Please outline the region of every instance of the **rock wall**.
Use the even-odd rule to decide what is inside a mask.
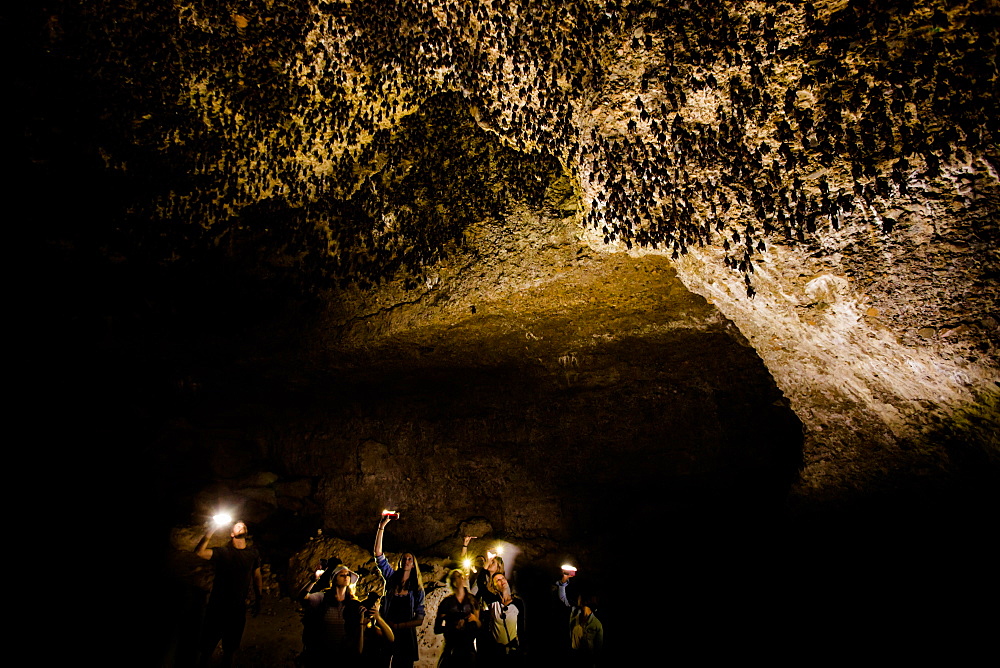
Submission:
[[[217,468],[248,475],[247,460],[281,471],[281,484],[312,485],[316,497],[274,493],[274,485],[253,485],[262,507],[322,508],[323,517],[349,534],[363,527],[339,502],[348,491],[365,512],[382,507],[381,489],[415,484],[437,495],[431,505],[460,516],[442,491],[397,460],[429,470],[432,460],[469,458],[470,466],[455,479],[510,532],[549,531],[544,518],[566,512],[545,490],[571,482],[573,467],[602,471],[602,454],[612,452],[623,484],[648,455],[669,474],[774,478],[762,488],[781,489],[789,466],[805,461],[791,503],[804,507],[997,465],[997,295],[996,14],[987,2],[819,3],[443,2],[328,3],[173,3],[108,0],[48,12],[37,50],[39,80],[78,94],[70,111],[35,112],[32,140],[36,176],[68,180],[56,147],[73,152],[94,190],[87,224],[78,226],[71,210],[51,212],[45,234],[52,253],[171,275],[225,275],[233,292],[179,324],[163,316],[165,330],[184,330],[185,363],[160,370],[184,397],[227,391],[249,377],[258,391],[325,396],[337,407],[274,408],[199,416],[194,437],[206,450],[234,455]],[[808,431],[801,459],[792,439],[748,438],[782,400],[768,373]],[[512,480],[496,488],[488,472],[496,449],[514,451]],[[425,542],[448,529],[445,513],[425,518],[409,539]],[[186,308],[168,286],[149,311]],[[574,451],[582,431],[588,447],[553,464],[551,450]],[[200,317],[232,320],[215,331],[197,331]],[[534,511],[501,499],[523,494],[538,500]],[[66,126],[81,131],[70,146],[56,140]],[[440,398],[467,415],[441,417]],[[161,442],[193,426],[184,416]],[[775,429],[794,432],[794,421],[780,414]],[[208,339],[224,363],[200,354]],[[173,339],[156,349],[173,362]],[[695,436],[675,437],[693,419]],[[128,306],[124,321],[146,317]]]
[[[837,249],[858,245],[866,233],[830,235],[827,248],[812,253],[777,247],[757,272],[758,298],[751,302],[744,300],[740,283],[721,272],[713,272],[703,253],[695,252],[679,264],[679,273],[690,287],[715,303],[748,336],[807,428],[806,461],[797,495],[819,502],[865,489],[905,485],[907,476],[933,476],[971,466],[994,466],[997,458],[997,392],[991,311],[982,293],[971,296],[988,272],[991,251],[982,243],[954,246],[942,248],[920,239],[920,222],[899,229],[893,241],[875,239],[883,248],[879,258],[850,263]],[[977,267],[972,273],[934,270],[944,263]]]
[[[75,513],[69,529],[92,535],[92,518],[112,516],[116,534],[127,534],[127,582],[176,582],[172,561],[195,568],[164,527],[191,526],[222,504],[248,520],[274,569],[269,584],[286,587],[319,552],[341,551],[363,567],[378,512],[388,504],[403,511],[385,547],[453,555],[461,521],[480,515],[520,549],[518,588],[541,601],[562,558],[573,558],[612,589],[600,612],[622,665],[641,664],[648,639],[620,573],[638,557],[668,600],[662,626],[678,656],[727,645],[740,654],[835,647],[882,638],[897,657],[911,636],[920,651],[958,625],[948,658],[994,631],[978,610],[990,583],[998,472],[998,19],[995,3],[979,0],[761,2],[368,0],[364,2],[95,0],[45,3],[15,38],[15,98],[22,108],[25,153],[14,192],[35,206],[22,224],[40,237],[28,250],[34,382],[25,394],[41,404],[38,472]],[[165,604],[138,616],[127,640],[180,657],[203,591],[168,585]],[[292,612],[281,655],[298,645]],[[122,606],[116,604],[100,632],[120,626]],[[117,550],[83,550],[120,566]]]

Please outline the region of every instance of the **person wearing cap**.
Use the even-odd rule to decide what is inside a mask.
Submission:
[[[205,617],[200,645],[200,665],[207,665],[221,639],[223,651],[223,664],[230,667],[240,646],[246,622],[247,600],[251,587],[254,594],[252,613],[255,617],[260,611],[262,596],[261,558],[257,549],[247,543],[247,525],[240,521],[232,526],[230,543],[216,548],[209,548],[208,544],[215,531],[215,526],[209,528],[194,550],[196,555],[213,563],[215,573]]]
[[[314,589],[324,572],[318,570],[300,591],[297,597],[305,610],[303,637],[304,649],[303,656],[306,668],[337,665],[354,666],[359,662],[363,647],[362,627],[364,619],[360,603],[354,597],[353,586],[358,582],[358,575],[342,564],[335,567],[330,575],[330,587],[314,593]]]

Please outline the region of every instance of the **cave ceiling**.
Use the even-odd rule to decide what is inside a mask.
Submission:
[[[735,8],[724,3],[527,3],[509,8],[491,2],[185,3],[99,2],[51,16],[52,47],[78,47],[78,65],[100,90],[103,160],[143,184],[119,223],[148,238],[164,237],[158,250],[164,262],[193,245],[248,242],[280,252],[303,273],[361,282],[419,272],[446,252],[468,220],[497,219],[504,205],[496,186],[514,164],[528,195],[533,172],[560,171],[573,181],[579,222],[606,243],[678,253],[709,243],[724,247],[723,263],[745,274],[750,288],[755,257],[772,243],[799,242],[852,216],[888,232],[896,223],[893,202],[941,176],[942,163],[965,163],[970,187],[989,170],[995,130],[995,19],[986,3],[968,3],[946,10],[934,4],[789,3]]]
[[[196,276],[187,290],[144,295],[207,323],[256,307],[244,345],[272,340],[248,356],[270,366],[365,374],[531,364],[568,384],[602,340],[677,345],[668,332],[701,331],[755,351],[807,428],[801,494],[891,478],[893,468],[948,469],[955,454],[928,445],[934,439],[970,442],[996,462],[998,331],[997,7],[991,2],[484,2],[304,2],[289,0],[214,2],[105,1],[49,3],[24,83],[32,94],[27,127],[34,183],[68,184],[69,203],[47,205],[45,237],[52,251],[163,276]],[[242,300],[210,288],[238,284],[267,286]]]

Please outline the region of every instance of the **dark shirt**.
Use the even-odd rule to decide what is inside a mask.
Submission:
[[[261,558],[256,548],[252,545],[240,550],[229,544],[212,550],[211,562],[214,566],[215,574],[209,604],[236,607],[245,605],[250,591],[254,573],[261,565]]]
[[[451,649],[463,649],[472,650],[478,627],[473,623],[466,621],[460,630],[455,627],[460,620],[465,620],[478,606],[477,599],[467,592],[463,601],[459,602],[456,596],[452,595],[447,597],[440,602],[435,623],[435,633],[444,633],[446,645]]]
[[[406,588],[401,596],[396,591],[401,585],[402,572],[394,569],[389,564],[384,555],[379,555],[375,560],[385,580],[385,595],[382,600],[382,616],[391,623],[407,622],[425,616],[425,596],[422,583],[416,583],[416,589]]]
[[[307,595],[303,602],[305,611],[303,640],[308,654],[315,658],[319,657],[344,659],[357,656],[358,635],[361,631],[360,603],[352,598],[338,603],[332,590]]]

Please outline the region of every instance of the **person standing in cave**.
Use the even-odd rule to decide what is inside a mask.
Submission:
[[[498,573],[506,575],[504,558],[488,549],[486,555],[477,556],[477,569],[469,590],[477,597],[481,610],[481,615],[484,623],[480,626],[478,642],[480,656],[484,656],[484,647],[492,645],[494,641],[491,635],[491,627],[485,623],[489,618],[489,608],[492,603],[499,600],[497,593],[492,589],[490,584],[494,575]]]
[[[207,548],[208,544],[216,529],[214,525],[209,528],[194,550],[198,557],[211,561],[216,571],[204,621],[200,649],[199,665],[207,666],[220,640],[223,648],[223,665],[231,666],[239,649],[246,623],[247,599],[252,587],[254,600],[251,610],[254,617],[260,612],[262,597],[261,559],[257,548],[247,544],[247,524],[236,521],[231,530],[231,539],[228,544],[218,548]]]
[[[505,563],[502,557],[489,550],[488,550],[485,556],[481,555],[477,558],[477,568],[475,577],[470,587],[470,591],[485,603],[491,603],[494,597],[489,587],[489,584],[494,574],[498,572],[502,573],[506,575]]]
[[[312,592],[324,573],[318,571],[299,592],[296,598],[301,601],[305,611],[303,635],[304,650],[303,655],[305,668],[325,668],[331,666],[359,666],[363,648],[364,636],[362,626],[365,620],[361,605],[354,597],[353,588],[359,576],[342,563],[333,570],[330,579],[332,583],[329,588],[319,592]]]
[[[483,666],[490,667],[514,666],[520,663],[524,656],[525,606],[521,599],[513,595],[509,584],[503,572],[498,570],[491,578],[488,586],[494,600],[486,605],[487,619],[485,623],[487,631],[481,637],[482,643],[479,648]]]
[[[363,627],[364,639],[361,665],[365,668],[387,668],[391,660],[391,650],[394,639],[393,631],[380,612],[380,603],[382,596],[377,592],[371,591],[362,603],[365,620]]]
[[[603,627],[595,614],[598,604],[598,595],[585,585],[577,596],[577,604],[572,606],[566,593],[570,575],[564,570],[561,579],[554,584],[560,601],[569,611],[569,653],[570,660],[568,665],[581,668],[594,668],[601,664],[604,642]]]
[[[481,626],[479,615],[478,600],[467,590],[465,573],[458,569],[454,569],[449,574],[449,585],[453,594],[440,601],[434,628],[436,634],[445,634],[445,643],[437,668],[473,668],[476,664],[476,654],[475,643],[477,632]]]
[[[374,549],[376,562],[386,582],[386,588],[382,603],[382,613],[393,631],[395,638],[392,649],[392,668],[411,666],[419,659],[416,632],[417,628],[422,624],[425,616],[424,593],[420,572],[414,554],[406,552],[401,555],[395,569],[390,565],[384,555],[382,548],[384,529],[391,519],[391,515],[383,514],[377,531]]]

